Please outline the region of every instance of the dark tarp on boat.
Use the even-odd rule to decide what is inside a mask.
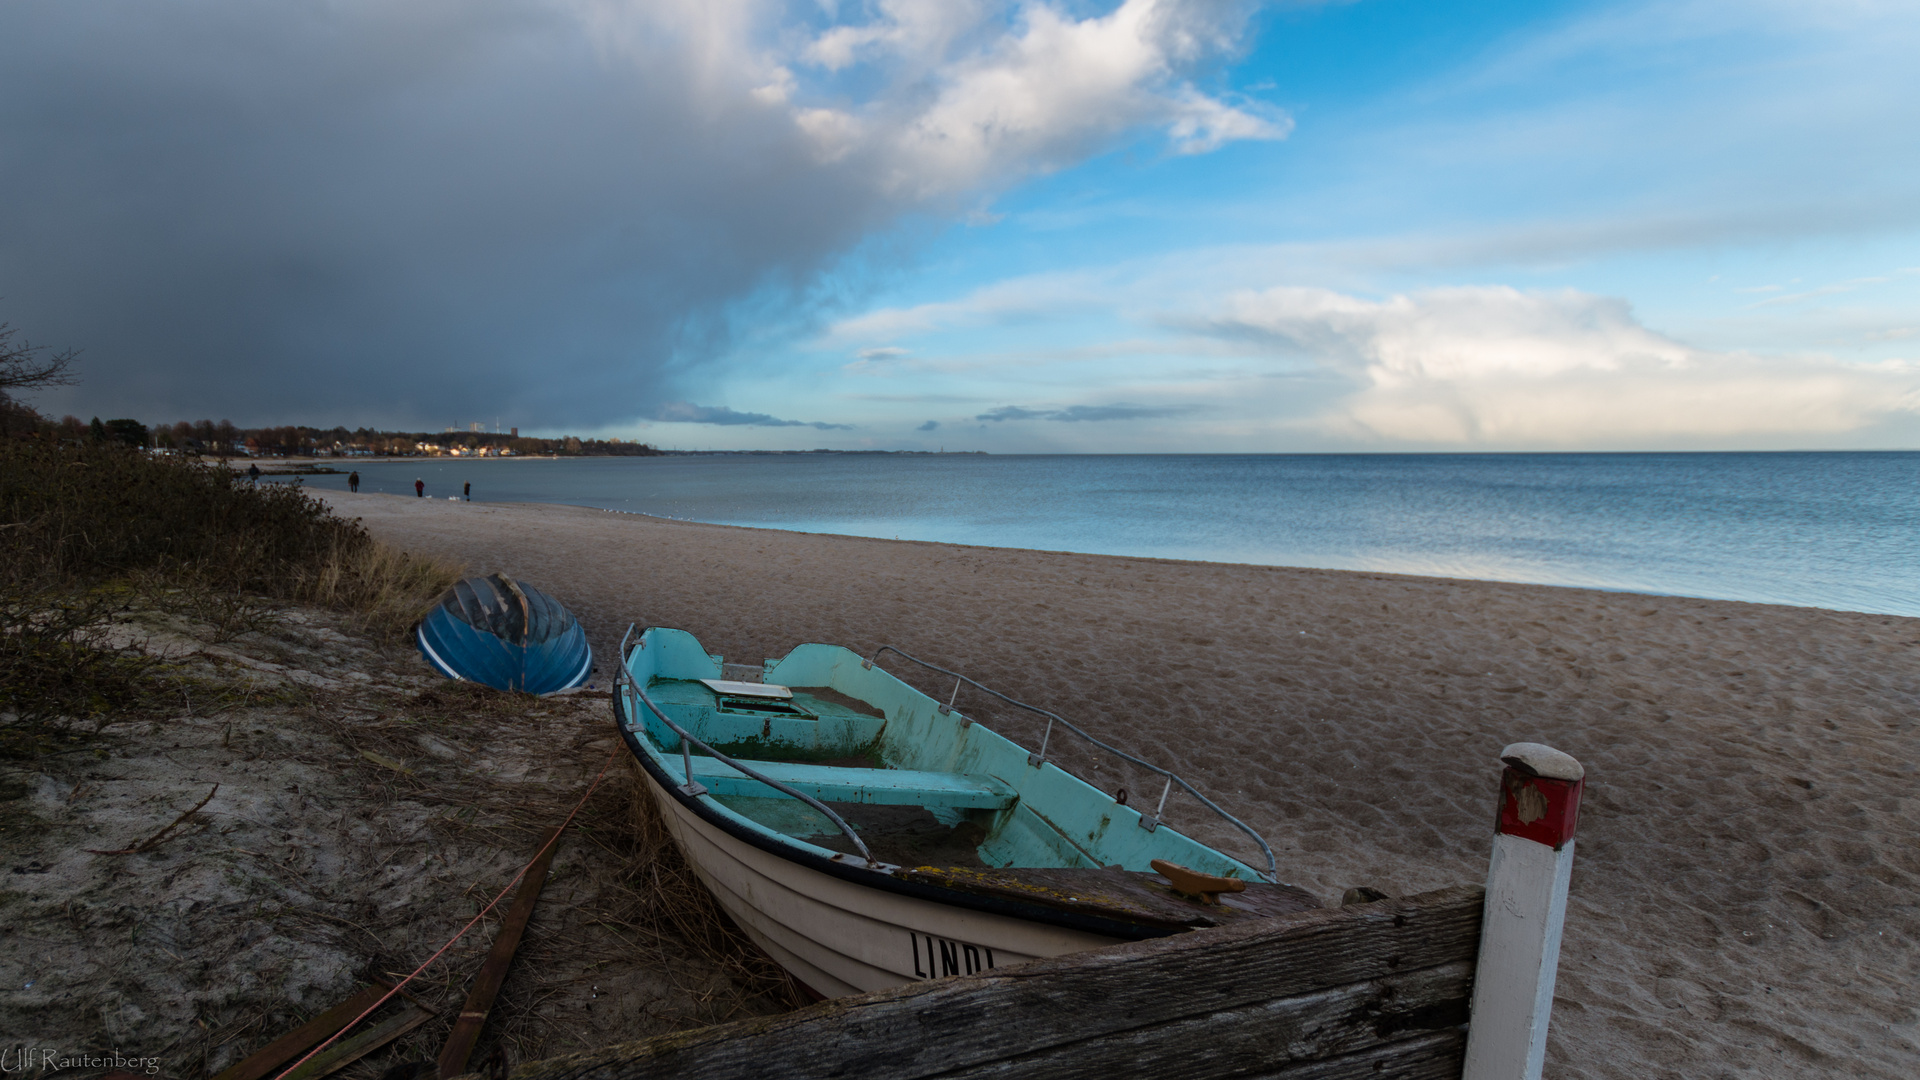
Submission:
[[[427,661],[448,678],[477,682],[499,689],[545,694],[581,685],[592,671],[592,656],[583,627],[562,604],[535,588],[498,574],[463,579],[454,585],[415,629],[416,644]]]

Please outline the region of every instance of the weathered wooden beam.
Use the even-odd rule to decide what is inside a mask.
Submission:
[[[1329,1042],[1283,1036],[1266,1018],[1256,1022],[1267,1048],[1233,1066],[1237,1074],[1284,1066],[1353,1050],[1369,1004],[1385,1018],[1388,981],[1472,960],[1477,948],[1484,892],[1477,886],[1460,886],[1409,898],[1310,911],[1042,960],[977,976],[917,983],[887,991],[829,1001],[797,1012],[675,1034],[520,1066],[511,1080],[732,1080],[736,1078],[858,1076],[866,1080],[908,1080],[978,1069],[991,1076],[996,1062],[1077,1046],[1084,1059],[1098,1041],[1161,1026],[1175,1044],[1192,1032],[1209,1041],[1223,1037],[1233,1017],[1211,1025],[1208,1018],[1366,983],[1351,1002],[1361,1016]],[[1384,1019],[1374,1037],[1413,1036],[1451,1021],[1449,989],[1431,1001],[1438,1011],[1406,1028]],[[1464,996],[1455,973],[1436,977]]]
[[[1272,1071],[1249,1074],[1236,1080],[1460,1080],[1466,1036],[1463,1031],[1456,1029],[1418,1036],[1335,1058],[1301,1063]]]
[[[273,1041],[253,1054],[216,1075],[212,1080],[260,1080],[297,1055],[306,1051],[336,1033],[383,997],[390,988],[384,984],[376,983],[316,1016],[303,1025]]]
[[[539,853],[522,878],[509,911],[502,923],[487,957],[472,981],[468,997],[453,1026],[437,1062],[437,1076],[452,1076],[463,1072],[488,1016],[540,895],[556,851],[559,828],[545,832]]]
[[[1139,1075],[1179,1076],[1183,1080],[1210,1080],[1244,1076],[1250,1067],[1326,1060],[1421,1034],[1454,1029],[1466,1022],[1473,963],[1460,961],[1381,979],[1103,1035],[939,1074],[943,1080],[988,1080],[992,1078],[1048,1080]]]
[[[351,1064],[424,1023],[435,1015],[433,1011],[409,1001],[399,1011],[380,1023],[367,1028],[324,1049],[280,1076],[277,1080],[317,1080]]]

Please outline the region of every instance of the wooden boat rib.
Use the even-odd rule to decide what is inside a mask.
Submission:
[[[1315,899],[1130,807],[940,703],[848,649],[809,643],[762,665],[760,683],[725,680],[721,661],[684,631],[655,627],[622,646],[614,714],[676,841],[728,914],[794,976],[823,997],[870,990],[1233,921],[1319,906]],[[1175,877],[1199,892],[1175,891]]]

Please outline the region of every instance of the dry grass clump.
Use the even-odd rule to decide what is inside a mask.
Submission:
[[[100,638],[111,615],[111,605],[101,595],[32,597],[41,603],[25,603],[11,595],[0,596],[0,711],[0,759],[24,759],[58,751],[84,748],[89,732],[61,721],[97,719],[116,711],[133,711],[166,696],[164,666],[150,657],[120,653],[101,647]]]
[[[662,943],[672,942],[728,976],[736,995],[723,1015],[708,1018],[709,1024],[727,1019],[755,999],[790,1009],[808,1004],[807,997],[792,977],[747,937],[723,911],[687,861],[672,838],[652,794],[652,782],[631,758],[627,759],[632,776],[630,823],[635,854],[633,875],[626,884],[636,902],[626,914],[629,920]]]
[[[299,586],[302,600],[354,614],[362,630],[389,639],[402,635],[428,611],[435,600],[464,575],[466,567],[448,560],[404,552],[373,539],[363,537],[337,544]]]

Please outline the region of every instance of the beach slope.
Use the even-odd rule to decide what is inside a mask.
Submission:
[[[523,577],[573,607],[606,659],[629,623],[685,628],[732,662],[756,663],[811,640],[869,651],[887,643],[1069,717],[1108,741],[1175,769],[1270,838],[1286,879],[1334,902],[1352,884],[1404,894],[1485,878],[1499,748],[1518,739],[1550,743],[1582,759],[1589,775],[1546,1075],[1619,1078],[1811,1075],[1905,1077],[1920,1074],[1916,886],[1919,879],[1920,619],[1486,582],[966,547],[711,526],[569,507],[482,504],[329,493],[323,497],[386,541]],[[1055,740],[1056,757],[1091,780],[1151,799],[1159,787]],[[1191,805],[1169,805],[1172,823],[1233,851],[1236,838]],[[1032,746],[1039,728],[963,695],[959,707]]]

